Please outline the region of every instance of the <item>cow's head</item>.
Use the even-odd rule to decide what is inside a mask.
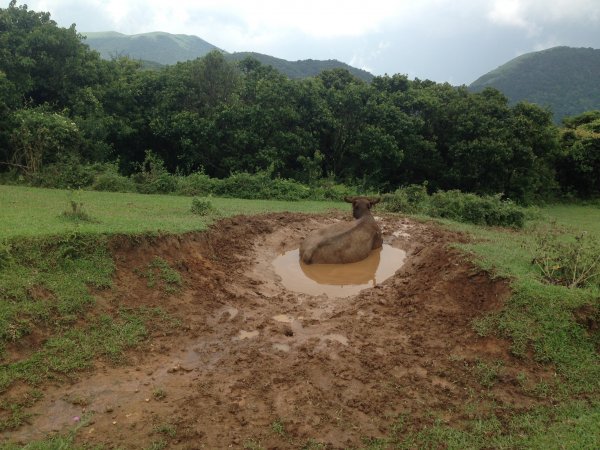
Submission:
[[[344,200],[349,203],[352,203],[353,209],[353,216],[355,219],[359,219],[365,215],[370,214],[370,210],[372,206],[378,203],[381,199],[379,198],[373,199],[366,197],[345,197]]]

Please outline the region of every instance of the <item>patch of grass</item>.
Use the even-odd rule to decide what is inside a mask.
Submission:
[[[285,427],[281,419],[276,419],[271,425],[271,431],[276,434],[282,437],[286,435]]]
[[[540,225],[556,220],[559,225],[579,233],[586,232],[590,238],[600,239],[600,208],[574,206],[570,208],[562,207],[541,208],[537,221],[520,232],[486,228],[446,222],[451,227],[470,233],[474,238],[471,243],[458,246],[471,254],[474,262],[494,276],[511,279],[512,295],[502,310],[477,319],[473,325],[479,335],[495,334],[510,340],[512,354],[524,358],[531,353],[538,362],[552,365],[560,377],[552,384],[547,384],[539,392],[543,395],[566,395],[578,393],[600,393],[600,356],[598,352],[599,333],[597,329],[589,329],[577,321],[577,311],[584,309],[596,317],[600,311],[600,288],[594,284],[574,289],[563,286],[546,284],[543,275],[532,261],[536,256],[532,253]],[[551,215],[558,211],[558,216]]]
[[[365,449],[371,450],[386,449],[435,449],[440,448],[457,450],[468,449],[479,449],[556,448],[556,444],[560,442],[560,448],[569,449],[593,449],[600,448],[600,402],[591,403],[576,401],[551,407],[538,407],[525,411],[495,408],[484,413],[476,414],[471,420],[467,420],[453,426],[438,418],[434,418],[428,423],[412,422],[409,416],[400,416],[389,428],[388,436],[382,437],[369,437],[363,439]]]
[[[170,233],[179,233],[204,230],[214,220],[213,216],[199,216],[190,212],[190,197],[171,195],[152,195],[87,191],[81,191],[79,200],[89,208],[97,222],[73,222],[64,220],[56,214],[63,209],[67,190],[62,190],[0,185],[0,240],[22,237],[54,236],[72,232],[102,234],[136,234],[159,231]],[[295,202],[262,200],[246,200],[227,198],[211,197],[211,203],[219,212],[219,216],[224,217],[240,214],[254,214],[283,211],[300,212],[323,212],[335,208],[349,211],[347,204],[337,201],[299,201]]]
[[[69,328],[88,311],[94,300],[89,291],[89,286],[100,289],[110,286],[114,267],[105,238],[71,233],[55,238],[43,238],[14,240],[6,251],[7,257],[4,264],[0,267],[0,343],[4,345],[24,339],[34,331],[47,330],[49,334]]]
[[[479,360],[475,365],[474,369],[477,377],[481,385],[487,388],[490,388],[494,386],[497,380],[500,371],[503,366],[504,365],[502,361],[487,362],[485,361]]]
[[[179,272],[174,269],[163,259],[159,257],[155,257],[147,266],[144,270],[136,269],[135,272],[142,277],[146,278],[148,288],[154,288],[160,285],[166,294],[173,294],[179,291],[183,284],[182,278]]]
[[[253,440],[248,440],[243,443],[243,448],[249,450],[265,450],[265,449],[260,442],[261,441]]]
[[[18,380],[35,385],[49,379],[55,379],[68,378],[81,371],[92,367],[94,359],[102,356],[113,362],[121,362],[125,350],[139,343],[148,333],[141,317],[134,312],[123,310],[117,318],[104,315],[90,321],[88,326],[69,329],[48,339],[41,349],[33,353],[29,358],[16,362],[0,366],[0,392],[4,391],[12,384]]]
[[[176,428],[174,425],[167,423],[163,423],[165,424],[160,424],[155,426],[152,430],[156,433],[164,434],[164,435],[172,438],[176,436]]]
[[[41,391],[33,390],[22,397],[17,399],[13,398],[0,400],[0,411],[2,414],[0,420],[0,432],[9,430],[13,430],[18,428],[25,423],[27,423],[32,414],[25,410],[30,407],[42,397]]]
[[[158,401],[164,400],[167,396],[167,394],[165,390],[161,388],[155,388],[152,393],[153,398]]]

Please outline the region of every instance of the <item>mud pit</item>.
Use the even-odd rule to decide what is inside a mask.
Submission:
[[[182,326],[169,335],[154,335],[142,349],[128,354],[128,365],[116,367],[100,362],[92,373],[79,374],[72,384],[61,383],[41,387],[44,396],[32,409],[31,423],[3,437],[14,442],[28,442],[54,432],[66,432],[80,416],[91,418],[78,434],[78,442],[103,444],[121,448],[141,448],[165,439],[171,448],[242,448],[252,441],[266,448],[301,448],[310,441],[323,443],[328,448],[361,447],[364,438],[385,436],[398,415],[405,414],[411,427],[431,423],[433,414],[458,427],[465,417],[465,405],[486,397],[498,405],[529,406],[535,401],[525,396],[515,381],[518,373],[539,378],[536,367],[510,357],[507,342],[475,335],[470,321],[486,312],[500,308],[508,293],[507,285],[474,268],[447,245],[464,238],[432,226],[397,217],[380,218],[385,244],[406,251],[406,261],[399,271],[384,282],[350,297],[332,297],[292,292],[284,288],[272,264],[276,257],[295,248],[309,231],[344,218],[294,214],[274,214],[263,216],[230,218],[217,223],[210,232],[158,239],[137,244],[123,239],[113,244],[117,269],[113,290],[99,293],[99,304],[107,309],[129,306],[159,306],[180,319]],[[137,269],[143,267],[158,255],[180,270],[186,283],[181,293],[170,296],[149,288]],[[504,360],[503,370],[493,388],[483,388],[474,370],[477,361],[493,361]],[[281,424],[285,432],[277,433],[273,424]]]

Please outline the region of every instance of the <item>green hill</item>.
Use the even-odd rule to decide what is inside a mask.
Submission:
[[[290,61],[263,54],[252,52],[236,52],[226,56],[228,60],[236,61],[240,61],[248,57],[252,57],[265,65],[269,65],[293,79],[298,79],[315,76],[323,71],[338,68],[346,69],[355,76],[363,80],[368,82],[372,80],[374,76],[370,73],[364,70],[353,67],[337,60],[315,60],[311,59],[294,61]]]
[[[84,42],[100,53],[103,58],[108,59],[120,56],[127,56],[133,59],[142,60],[144,67],[155,69],[161,66],[198,58],[203,56],[213,50],[220,50],[215,46],[195,36],[185,35],[177,35],[161,32],[127,35],[116,32],[82,32],[86,38]],[[373,77],[369,72],[355,68],[337,60],[320,61],[311,59],[293,62],[263,54],[251,52],[242,52],[230,54],[223,52],[229,60],[239,61],[247,57],[253,57],[265,65],[269,65],[293,79],[303,78],[318,75],[321,71],[336,68],[343,68],[349,70],[354,76],[369,82]]]
[[[544,106],[548,106],[553,111],[555,121],[560,122],[563,117],[576,115],[589,110],[600,109],[600,50],[589,48],[556,47],[547,50],[525,54],[514,59],[479,78],[468,87],[473,91],[480,91],[489,86],[502,91],[512,103],[524,100]]]
[[[132,35],[126,35],[115,32],[84,32],[83,34],[86,38],[84,42],[100,53],[103,58],[108,59],[117,56],[127,56],[133,59],[156,62],[162,65],[173,64],[178,62],[197,58],[205,55],[211,51],[219,48],[195,36],[160,32],[156,32]]]

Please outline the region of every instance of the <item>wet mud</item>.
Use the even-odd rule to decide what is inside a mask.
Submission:
[[[97,293],[99,306],[108,310],[136,306],[160,307],[180,320],[181,326],[168,333],[152,335],[141,349],[128,353],[126,365],[116,366],[100,360],[91,372],[78,374],[72,383],[57,382],[38,387],[44,395],[30,410],[30,423],[2,436],[3,441],[24,443],[58,432],[65,433],[80,421],[86,422],[77,435],[78,444],[101,444],[111,448],[142,449],[162,440],[170,448],[242,448],[256,442],[264,448],[301,448],[310,442],[321,442],[324,448],[361,448],[364,438],[386,436],[399,415],[416,426],[441,416],[448,424],[459,424],[466,418],[465,405],[488,397],[501,406],[522,407],[536,403],[516,383],[518,373],[534,378],[543,376],[539,367],[510,356],[508,343],[494,338],[480,338],[473,330],[472,319],[501,308],[509,293],[508,284],[479,270],[448,244],[466,239],[461,235],[397,216],[378,217],[386,246],[402,253],[400,266],[389,278],[367,275],[366,287],[345,295],[297,292],[285,286],[275,260],[298,247],[301,239],[314,229],[348,218],[336,212],[330,216],[281,214],[225,219],[214,225],[211,231],[135,242],[122,238],[112,242],[117,269],[112,290]],[[158,255],[178,269],[184,278],[184,288],[174,296],[149,287],[139,271]],[[479,361],[498,361],[505,361],[494,386],[483,386],[474,369]],[[383,252],[376,255],[380,263],[388,256]]]

